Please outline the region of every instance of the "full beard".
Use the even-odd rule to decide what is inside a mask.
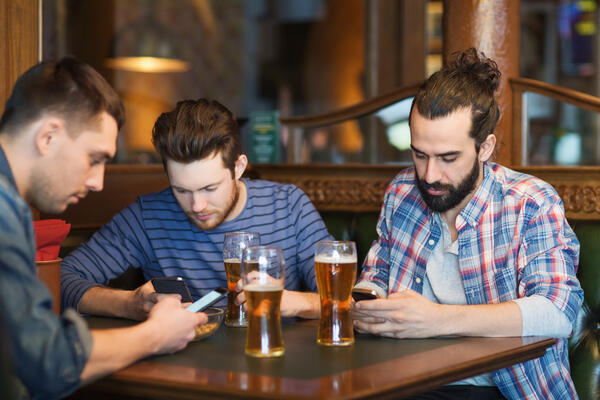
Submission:
[[[239,198],[239,190],[236,182],[233,188],[233,190],[229,199],[222,211],[218,210],[211,212],[215,215],[207,220],[202,221],[195,218],[196,214],[192,212],[188,212],[188,217],[194,225],[203,230],[210,230],[215,228],[223,222],[231,213],[237,202]]]
[[[416,183],[423,199],[428,207],[435,212],[442,213],[455,207],[463,201],[468,195],[474,191],[480,174],[479,164],[476,157],[473,167],[469,173],[461,182],[457,187],[449,184],[443,184],[436,182],[429,184],[416,175]],[[445,190],[448,192],[443,195],[432,195],[427,191],[428,189],[441,190]]]

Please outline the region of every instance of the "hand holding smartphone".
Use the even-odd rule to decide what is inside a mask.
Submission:
[[[378,297],[376,291],[372,289],[360,288],[354,288],[352,291],[352,296],[355,301],[372,300],[377,299]]]
[[[218,287],[207,294],[186,308],[186,310],[194,312],[199,312],[205,309],[227,295],[228,289],[222,287]]]
[[[182,277],[162,277],[150,279],[154,288],[157,293],[166,294],[179,294],[181,297],[183,303],[192,302],[193,300],[189,291],[189,290]]]

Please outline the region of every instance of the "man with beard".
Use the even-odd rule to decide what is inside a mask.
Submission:
[[[227,286],[222,256],[225,233],[233,231],[259,232],[261,244],[282,247],[286,261],[286,277],[281,309],[283,316],[317,317],[319,313],[319,295],[299,289],[317,290],[313,262],[315,242],[332,239],[320,216],[307,196],[294,185],[241,178],[248,162],[241,148],[236,120],[230,111],[218,102],[201,99],[180,101],[175,109],[160,116],[153,129],[153,143],[162,160],[171,186],[160,192],[142,196],[135,202],[118,214],[89,240],[62,260],[61,293],[63,307],[77,307],[80,312],[143,320],[156,301],[153,285],[149,281],[132,291],[112,289],[102,286],[131,266],[141,266],[145,279],[166,276],[181,276],[189,287],[192,297],[198,298],[219,286]]]
[[[377,227],[378,239],[370,249],[357,287],[374,289],[379,299],[354,303],[355,326],[359,331],[397,338],[419,338],[452,335],[475,336],[551,336],[559,338],[554,346],[541,358],[464,380],[416,398],[473,399],[554,399],[575,398],[576,394],[570,374],[567,350],[567,340],[584,295],[576,277],[579,244],[565,217],[562,201],[552,186],[537,178],[513,171],[490,161],[496,142],[494,130],[499,117],[499,109],[494,96],[499,84],[500,73],[495,63],[472,48],[459,54],[451,64],[426,80],[416,94],[410,114],[411,143],[414,167],[398,174],[388,187]]]

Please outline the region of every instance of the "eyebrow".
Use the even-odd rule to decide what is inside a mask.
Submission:
[[[177,185],[178,184],[171,184],[171,187],[178,190],[182,190],[190,192],[196,191],[203,190],[211,186],[214,186],[219,184],[223,181],[222,180],[220,181],[211,183],[199,188],[195,189],[191,189]]]
[[[435,154],[433,155],[436,157],[448,157],[457,156],[461,154],[461,152],[459,151],[452,151],[443,153]],[[410,146],[412,150],[418,153],[431,157],[431,156],[420,150],[416,148],[411,144]]]

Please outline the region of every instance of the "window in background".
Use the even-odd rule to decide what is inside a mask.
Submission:
[[[598,97],[597,36],[598,6],[596,0],[547,1],[521,0],[521,54],[520,76],[561,86],[593,95]],[[600,165],[600,127],[597,114],[574,106],[532,93],[526,93],[524,97],[524,109],[525,129],[523,161],[525,165]]]
[[[369,2],[365,0],[254,0],[250,1],[228,0],[43,0],[43,58],[48,59],[73,54],[94,66],[115,88],[125,102],[127,121],[119,136],[116,163],[159,163],[151,142],[151,131],[155,120],[161,113],[172,109],[179,100],[205,97],[218,100],[233,111],[240,122],[244,151],[250,154],[252,128],[248,120],[259,111],[282,117],[324,113],[358,103],[365,99],[366,22]],[[308,148],[301,162],[360,162],[375,163],[395,161],[395,149],[387,138],[387,130],[374,132],[378,139],[372,142],[371,125],[352,121],[304,138]],[[440,14],[438,6],[426,27],[431,32],[430,51],[437,52],[440,48]],[[390,18],[389,25],[377,27],[385,40],[400,42],[396,34],[397,19]],[[280,161],[285,162],[291,150],[287,131],[278,131]],[[385,0],[390,9],[396,9],[396,0]],[[380,88],[382,94],[398,86]],[[143,61],[130,58],[143,55]]]

